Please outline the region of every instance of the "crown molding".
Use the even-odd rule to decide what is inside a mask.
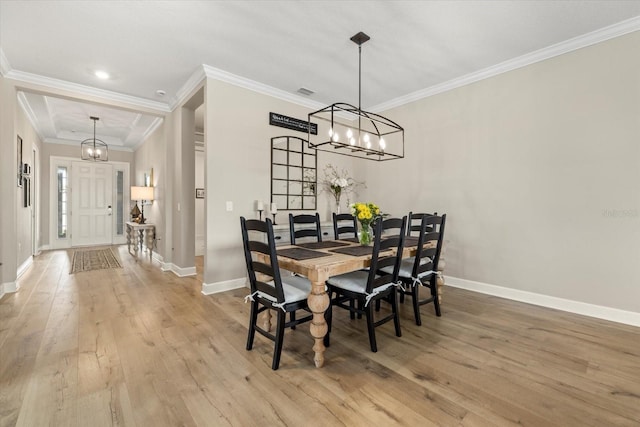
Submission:
[[[218,80],[256,92],[260,93],[295,104],[311,109],[319,109],[325,107],[326,105],[317,101],[311,100],[277,88],[243,77],[203,64],[203,69],[206,77]]]
[[[176,96],[170,106],[171,112],[173,110],[187,101],[187,97],[200,85],[205,81],[206,77],[204,69],[200,65],[196,70],[189,78],[181,87],[176,93]]]
[[[80,147],[80,141],[76,141],[58,138],[47,138],[42,141],[45,143],[61,145],[66,145],[71,146]],[[131,148],[122,146],[112,145],[108,145],[108,150],[111,151],[134,152],[135,150]]]
[[[154,120],[144,133],[140,141],[132,147],[131,151],[136,151],[149,137],[153,132],[161,126],[164,121],[164,119],[160,117],[158,117],[154,119]]]
[[[11,71],[11,67],[6,57],[2,48],[0,46],[0,75],[5,76]]]
[[[640,16],[638,16],[559,43],[538,50],[452,80],[411,93],[371,107],[370,111],[377,113],[401,106],[421,99],[445,92],[501,74],[539,62],[573,51],[640,30]]]
[[[15,70],[10,70],[5,77],[21,82],[39,85],[49,88],[67,91],[86,96],[100,98],[120,104],[127,104],[133,107],[152,110],[163,113],[167,113],[171,111],[169,105],[165,103],[145,99],[102,89],[79,84],[34,74]]]
[[[28,120],[38,136],[41,141],[43,141],[44,137],[38,125],[38,122],[36,116],[31,107],[23,91],[18,91],[17,96],[18,103],[23,110]]]

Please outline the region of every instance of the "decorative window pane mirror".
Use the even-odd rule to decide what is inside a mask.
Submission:
[[[279,136],[271,139],[271,202],[276,204],[279,209],[294,210],[316,210],[317,172],[317,159],[316,150],[309,147],[306,140],[295,136]]]

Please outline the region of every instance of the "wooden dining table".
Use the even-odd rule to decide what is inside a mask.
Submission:
[[[372,246],[368,254],[358,256],[334,252],[349,247],[359,247],[359,243],[343,240],[335,240],[277,247],[279,268],[307,277],[310,281],[312,286],[308,299],[308,305],[313,315],[310,326],[310,332],[314,340],[313,350],[315,367],[323,367],[325,347],[323,341],[328,329],[324,314],[329,305],[329,298],[325,288],[325,282],[329,277],[358,270],[369,267],[371,259]],[[403,250],[403,258],[415,255],[417,243],[409,239]],[[323,253],[315,258],[297,259],[291,257],[304,252],[311,251]],[[264,320],[266,329],[270,330],[270,315],[268,310]],[[440,296],[440,289],[443,285],[442,274],[439,274],[437,282],[438,294]]]

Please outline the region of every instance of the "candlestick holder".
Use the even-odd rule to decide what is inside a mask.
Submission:
[[[262,215],[263,209],[259,209],[258,211],[259,213],[259,218],[261,222],[262,219]]]
[[[276,222],[276,213],[272,213],[273,219],[273,225],[277,225]]]

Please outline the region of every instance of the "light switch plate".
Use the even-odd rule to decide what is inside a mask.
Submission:
[[[231,201],[227,201],[226,204],[226,211],[230,212],[233,211],[233,202]]]

